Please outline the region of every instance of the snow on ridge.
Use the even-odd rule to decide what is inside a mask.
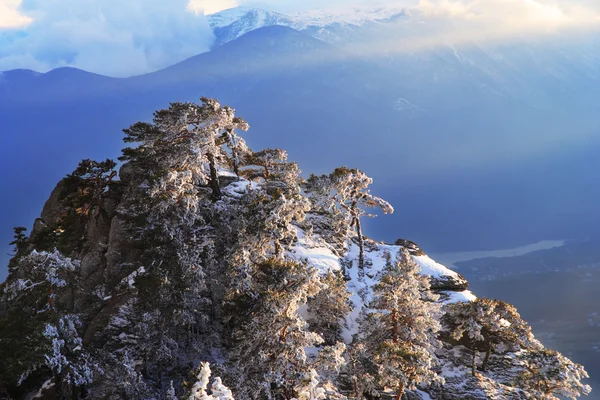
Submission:
[[[476,300],[477,298],[471,291],[467,290],[460,292],[456,292],[446,291],[442,294],[448,297],[442,301],[445,304],[452,304],[462,302],[470,302]]]
[[[273,25],[282,25],[292,27],[296,26],[290,16],[283,14],[263,9],[245,6],[241,6],[236,8],[231,9],[207,16],[207,18],[212,29],[225,28],[234,24],[242,25],[241,33],[251,30]]]
[[[302,229],[297,228],[297,233],[298,241],[289,253],[291,257],[300,261],[305,260],[310,265],[314,266],[322,273],[332,270],[341,270],[341,260],[331,249],[311,238],[307,237]],[[385,254],[388,253],[394,258],[403,247],[398,245],[377,244],[373,243],[374,248],[369,248],[365,249],[365,259],[367,263],[365,269],[367,275],[374,277],[382,270],[385,265]],[[418,264],[421,269],[421,274],[433,278],[438,278],[447,277],[453,279],[462,279],[458,273],[435,261],[426,255],[414,256],[413,254],[412,259]],[[351,244],[347,254],[347,258],[354,260],[358,259],[358,248],[355,244]]]
[[[248,12],[252,10],[252,7],[244,6],[239,6],[237,7],[228,9],[212,14],[206,16],[210,26],[214,29],[216,28],[228,26],[244,17]]]
[[[321,8],[302,11],[286,14],[248,6],[240,6],[207,16],[210,25],[213,29],[226,27],[244,19],[257,18],[265,23],[264,27],[275,21],[279,25],[284,25],[295,29],[302,30],[312,27],[324,27],[335,24],[355,25],[359,26],[366,23],[386,20],[407,12],[407,8],[398,4],[383,3],[378,5],[364,5]],[[254,26],[255,29],[262,26]]]
[[[317,268],[320,274],[324,274],[330,271],[337,271],[341,270],[341,265],[339,257],[335,255],[331,249],[323,246],[315,246],[311,240],[307,238],[303,230],[297,227],[297,232],[298,242],[293,247],[292,251],[287,254],[298,261],[306,261],[311,266]]]
[[[346,274],[349,279],[348,288],[351,294],[350,300],[353,305],[351,312],[346,316],[345,325],[341,333],[342,337],[346,343],[351,343],[354,335],[358,332],[359,320],[361,313],[372,300],[372,288],[379,280],[379,276],[386,263],[386,252],[394,258],[403,247],[396,245],[391,245],[368,242],[365,248],[365,273],[363,277],[359,275],[358,261],[359,247],[352,242],[345,257],[347,267]],[[297,228],[298,241],[287,254],[291,258],[305,262],[309,265],[318,269],[319,273],[324,274],[330,271],[340,271],[342,267],[342,259],[335,254],[324,242],[317,237],[307,237],[303,229]],[[433,260],[428,255],[411,256],[421,268],[421,274],[437,279],[446,277],[452,279],[462,279],[459,274]],[[473,301],[477,298],[468,290],[458,291],[445,290],[441,292],[440,302],[444,304]]]
[[[458,273],[439,263],[435,261],[425,254],[421,256],[411,256],[415,261],[421,268],[422,274],[428,276],[437,278],[443,276],[447,276],[455,278],[459,278]]]
[[[334,24],[343,24],[360,26],[366,23],[386,20],[406,12],[406,8],[386,4],[378,6],[359,6],[321,9],[316,9],[295,13],[289,16],[298,26],[306,28],[310,26],[323,27]]]

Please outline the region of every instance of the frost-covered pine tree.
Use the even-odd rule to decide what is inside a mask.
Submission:
[[[197,380],[191,390],[188,400],[234,400],[234,398],[231,390],[223,384],[220,377],[214,377],[209,394],[208,386],[212,374],[209,363],[203,361],[198,368],[198,372],[196,376]]]
[[[155,112],[152,124],[139,122],[124,131],[126,135],[125,142],[137,143],[138,147],[124,149],[121,160],[137,162],[157,173],[152,182],[153,186],[167,190],[170,196],[164,199],[168,202],[182,201],[189,207],[195,207],[193,185],[206,185],[211,188],[213,201],[220,198],[219,172],[221,168],[233,167],[237,169],[240,161],[248,151],[244,141],[236,134],[235,130],[248,130],[248,124],[240,118],[235,116],[235,110],[227,106],[222,106],[216,99],[202,98],[200,105],[192,103],[172,103],[168,109]]]
[[[335,192],[333,186],[330,175],[312,175],[303,183],[302,188],[304,193],[310,201],[310,209],[306,216],[306,220],[302,228],[307,232],[311,232],[317,235],[327,243],[337,255],[342,256],[347,252],[347,240],[349,236],[349,232],[354,232],[350,229],[347,215],[339,206],[334,197]]]
[[[340,334],[345,318],[351,310],[350,294],[346,286],[346,282],[342,273],[330,271],[320,277],[321,282],[325,287],[318,294],[308,300],[309,322],[311,329],[322,336],[325,344],[332,345],[341,340]]]
[[[582,379],[589,377],[587,373],[582,366],[573,362],[559,353],[555,351],[547,349],[532,349],[519,352],[518,360],[522,368],[523,368],[517,379],[518,385],[533,395],[535,399],[546,400],[556,400],[560,398],[564,398],[575,399],[583,395],[588,395],[591,391],[591,387],[581,382]]]
[[[484,298],[480,298],[471,302],[457,303],[446,306],[444,320],[450,333],[451,337],[466,344],[473,352],[472,374],[474,375],[477,368],[477,351],[481,349],[486,352],[481,367],[485,372],[492,352],[499,345],[514,347],[515,351],[521,348],[541,349],[541,345],[534,337],[528,324],[522,320],[515,308],[511,305],[501,301]]]
[[[256,180],[260,178],[265,181],[274,180],[287,181],[286,175],[292,176],[297,175],[297,164],[287,161],[288,156],[286,151],[276,148],[268,148],[257,152],[250,153],[245,159],[245,165],[243,169],[243,175],[250,180]],[[297,185],[297,182],[292,183]]]
[[[376,379],[381,388],[392,389],[399,400],[406,389],[415,389],[419,383],[432,381],[437,377],[433,369],[435,362],[434,351],[441,345],[436,336],[440,328],[439,321],[440,305],[434,301],[438,298],[430,292],[430,286],[428,278],[419,274],[420,269],[411,257],[406,249],[401,249],[394,262],[388,262],[382,273],[380,280],[373,288],[373,298],[369,305],[369,311],[362,323],[359,339],[364,345],[366,355],[377,365]]]
[[[210,321],[214,311],[215,292],[219,291],[218,285],[207,285],[207,278],[219,274],[210,268],[220,267],[215,254],[215,240],[218,221],[214,221],[220,207],[217,203],[221,196],[219,174],[230,169],[238,170],[242,160],[249,151],[242,138],[237,135],[236,130],[248,130],[248,125],[235,115],[235,111],[213,99],[203,98],[201,104],[187,103],[172,103],[168,109],[156,111],[152,123],[137,123],[125,130],[125,142],[136,143],[136,147],[124,149],[121,160],[128,162],[124,169],[128,186],[120,212],[128,222],[129,233],[139,242],[143,243],[146,250],[132,268],[137,268],[134,286],[140,301],[135,303],[136,311],[130,324],[134,329],[133,336],[140,338],[136,344],[127,344],[131,357],[140,360],[147,377],[159,381],[163,390],[182,368],[205,351],[215,337]]]
[[[64,256],[57,250],[50,252],[39,252],[35,251],[19,258],[4,287],[1,302],[9,302],[10,306],[0,322],[0,335],[3,344],[0,348],[0,373],[8,385],[21,386],[31,374],[51,377],[55,390],[64,395],[77,392],[92,381],[94,373],[99,371],[91,361],[77,330],[81,325],[78,316],[70,314],[73,289],[78,280],[77,275],[80,265],[79,261]]]
[[[74,315],[65,315],[59,319],[56,324],[46,324],[45,328],[42,334],[50,343],[50,349],[44,356],[46,366],[53,372],[59,393],[65,394],[69,393],[76,398],[81,388],[92,383],[96,375],[100,375],[102,371],[91,359],[90,355],[84,350],[82,341],[77,330],[81,325],[79,317]]]
[[[248,316],[247,321],[238,321],[238,328],[234,335],[233,363],[238,374],[235,378],[238,388],[237,397],[244,399],[264,395],[270,398],[277,396],[289,400],[298,396],[297,389],[314,364],[306,350],[321,345],[323,340],[318,334],[310,331],[307,323],[299,313],[299,309],[306,304],[308,298],[318,293],[322,288],[316,270],[296,262],[271,259],[258,265],[252,288],[248,291],[239,295],[243,297],[237,301],[237,312]]]
[[[332,225],[338,229],[342,229],[344,237],[349,238],[353,229],[355,232],[359,247],[359,258],[358,263],[362,275],[364,267],[364,237],[362,233],[361,218],[365,216],[374,217],[374,215],[366,213],[365,208],[380,208],[385,214],[393,213],[394,209],[388,202],[371,194],[368,188],[374,181],[360,170],[343,167],[334,170],[329,176],[317,177],[311,177],[305,187],[317,210],[328,212],[332,215]]]
[[[114,371],[106,371],[114,374],[114,376],[111,387],[115,391],[114,395],[123,398],[134,399],[151,398],[155,397],[154,391],[147,383],[141,373],[136,368],[136,361],[130,357],[127,351],[119,356],[119,360]],[[170,384],[168,391],[172,386]]]
[[[287,162],[287,154],[277,149],[269,149],[264,153],[269,155],[268,162],[264,160],[266,155],[250,155],[249,168],[242,172],[247,175],[251,174],[255,181],[247,183],[246,190],[243,196],[235,201],[230,201],[222,213],[222,219],[234,221],[236,227],[231,233],[235,238],[229,258],[229,262],[232,266],[230,272],[233,292],[243,290],[251,285],[253,270],[255,266],[271,258],[283,259],[286,252],[297,239],[297,224],[304,220],[305,214],[310,208],[309,202],[301,193],[299,184],[301,180],[296,163]],[[264,169],[255,170],[256,165],[265,165]]]
[[[72,198],[70,199],[71,205],[76,211],[82,215],[88,215],[93,207],[100,204],[104,193],[117,175],[115,170],[116,162],[110,159],[100,162],[88,159],[83,159],[72,173],[68,175],[66,180],[68,184],[77,188],[77,192],[73,194]]]
[[[376,398],[380,396],[376,379],[378,368],[365,346],[364,341],[356,340],[347,348],[347,363],[345,367],[346,377],[350,380],[345,384],[353,389],[350,398],[360,399],[367,398]]]
[[[28,255],[19,259],[15,272],[7,280],[4,291],[10,301],[25,299],[31,303],[32,310],[39,314],[50,311],[56,311],[56,303],[61,292],[68,289],[69,283],[73,282],[75,277],[73,273],[79,268],[81,262],[64,256],[57,250],[50,252],[38,252],[34,250]],[[32,302],[33,297],[37,299]]]

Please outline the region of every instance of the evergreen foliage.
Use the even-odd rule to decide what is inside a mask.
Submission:
[[[519,360],[522,364],[524,368],[523,373],[517,378],[520,385],[530,392],[537,398],[543,400],[555,400],[562,397],[571,399],[575,399],[580,396],[589,394],[591,391],[591,387],[581,383],[581,379],[589,377],[582,366],[574,363],[559,353],[549,349],[533,349],[529,350],[524,350],[519,356]]]
[[[511,305],[501,301],[481,298],[472,302],[466,303],[459,303],[448,306],[444,319],[451,327],[450,331],[453,339],[464,342],[473,352],[473,360],[472,371],[474,375],[477,368],[476,358],[478,349],[485,351],[485,357],[480,368],[485,372],[492,351],[501,345],[518,350],[519,348],[536,349],[542,348],[541,344],[534,338],[530,328],[526,322],[522,320],[515,308]]]
[[[419,275],[419,269],[406,250],[402,250],[393,262],[389,259],[378,284],[373,289],[374,296],[369,306],[373,310],[367,314],[363,324],[360,341],[364,344],[365,356],[372,359],[377,368],[374,378],[380,386],[393,389],[398,400],[403,396],[405,389],[415,389],[418,384],[424,382],[429,383],[437,378],[434,371],[435,359],[434,351],[440,346],[437,335],[440,329],[439,320],[440,305],[435,302],[437,296],[431,295],[429,282],[426,277]]]
[[[538,398],[577,397],[590,391],[581,381],[587,376],[583,368],[558,353],[543,348],[511,305],[487,299],[443,306],[420,267],[404,247],[378,244],[362,236],[361,220],[371,208],[393,213],[392,205],[368,192],[372,179],[358,169],[338,168],[330,174],[302,179],[298,166],[281,149],[250,150],[238,133],[250,127],[231,107],[221,105],[217,100],[202,98],[200,103],[175,103],[155,113],[152,122],[139,122],[124,130],[126,144],[118,179],[114,160],[85,160],[57,186],[29,238],[22,227],[15,228],[15,251],[7,281],[0,286],[0,389],[14,398],[99,399],[255,399],[298,400],[374,398],[392,390],[397,399],[418,387],[426,391],[442,378],[437,360],[445,346],[466,344],[473,352],[486,351],[481,370],[487,375],[491,357],[500,352],[511,352],[514,361],[504,374],[512,378],[496,382],[498,394],[508,387]],[[359,266],[358,277],[343,270],[342,259]],[[210,363],[231,389],[218,378],[211,379]],[[377,253],[382,248],[400,252],[396,255]],[[359,255],[351,259],[353,245],[358,245]],[[363,271],[373,265],[372,275]]]

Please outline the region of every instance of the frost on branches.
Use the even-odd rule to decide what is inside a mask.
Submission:
[[[434,370],[435,360],[434,351],[441,346],[437,336],[439,328],[440,305],[434,301],[438,298],[431,293],[428,278],[419,275],[419,268],[409,255],[407,249],[402,249],[392,263],[390,256],[378,283],[373,289],[373,298],[369,306],[370,310],[363,321],[359,342],[364,346],[364,355],[373,361],[377,370],[373,371],[375,380],[381,387],[392,389],[399,400],[406,389],[415,389],[417,385],[423,382],[428,383],[436,379]],[[363,377],[357,377],[358,381]]]
[[[82,326],[78,317],[73,315],[67,315],[59,319],[58,324],[47,324],[42,335],[51,342],[51,350],[45,356],[46,364],[64,384],[76,387],[89,384],[93,381],[95,366],[91,363],[89,355],[83,350],[82,341],[77,331],[77,327]]]
[[[231,390],[224,385],[220,377],[214,378],[210,391],[210,395],[208,392],[208,386],[211,375],[211,371],[209,363],[203,362],[199,365],[197,376],[197,381],[193,386],[188,400],[234,400],[234,398]]]
[[[386,201],[371,194],[368,188],[372,183],[372,179],[360,170],[343,167],[335,170],[329,176],[311,176],[305,186],[306,193],[313,202],[317,215],[321,214],[321,221],[316,224],[332,227],[335,233],[345,240],[351,237],[353,231],[355,231],[359,249],[359,258],[358,263],[361,274],[364,274],[364,237],[362,233],[361,220],[362,216],[373,217],[375,216],[366,212],[364,208],[379,208],[386,214],[395,212],[393,207]],[[330,220],[329,222],[323,221],[323,216]]]
[[[246,322],[241,322],[234,336],[235,343],[234,356],[236,362],[238,389],[243,398],[252,398],[262,395],[280,397],[288,400],[297,397],[299,388],[306,390],[306,385],[302,383],[306,376],[312,374],[311,369],[322,368],[331,372],[340,366],[336,363],[344,361],[339,356],[331,358],[335,365],[328,365],[319,359],[315,360],[308,354],[307,349],[314,349],[318,352],[317,348],[323,341],[320,335],[308,329],[308,324],[300,314],[299,309],[306,305],[308,298],[313,296],[323,289],[316,270],[296,262],[271,259],[258,266],[258,274],[250,293],[238,300],[238,310],[251,317]]]
[[[172,205],[180,203],[190,212],[187,217],[192,219],[198,198],[197,185],[211,187],[213,201],[219,199],[221,195],[218,171],[222,168],[233,168],[238,171],[240,159],[246,156],[248,149],[243,139],[236,135],[235,129],[248,130],[248,124],[240,118],[235,116],[235,110],[226,106],[221,106],[217,100],[202,98],[202,103],[198,105],[193,103],[172,103],[169,109],[158,111],[154,114],[153,124],[138,123],[125,130],[125,142],[137,143],[138,147],[124,149],[121,160],[138,162],[153,168],[149,181],[150,193],[161,198],[156,206],[164,212]]]
[[[523,368],[523,370],[518,378],[519,384],[526,390],[534,395],[536,399],[549,400],[556,400],[563,397],[571,399],[575,399],[583,395],[587,395],[591,393],[591,387],[581,382],[582,379],[590,377],[581,365],[573,363],[572,361],[555,351],[547,349],[531,349],[522,351],[518,356],[518,360]]]
[[[28,239],[23,228],[15,228],[15,253],[6,283],[0,285],[0,393],[8,392],[12,398],[162,399],[247,400],[262,398],[278,400],[362,399],[393,395],[399,398],[451,388],[453,398],[472,397],[465,384],[486,398],[516,393],[537,398],[577,397],[590,391],[581,381],[587,376],[583,368],[557,353],[543,348],[510,304],[484,299],[444,306],[442,315],[438,290],[456,299],[470,300],[439,284],[432,290],[427,273],[434,279],[450,272],[442,266],[426,265],[402,247],[377,243],[363,236],[361,222],[373,208],[392,214],[393,206],[368,191],[373,180],[359,169],[337,168],[331,174],[302,178],[298,165],[281,149],[250,150],[239,133],[249,127],[231,108],[204,97],[200,103],[175,103],[155,113],[151,122],[139,122],[126,129],[122,165],[117,179],[114,162],[85,160],[61,182],[46,211],[53,207],[55,221]],[[220,378],[212,379],[208,362],[194,369],[200,359],[213,363],[233,390],[224,386]],[[485,353],[480,374],[470,375],[479,367],[472,362],[480,351]],[[359,270],[343,269],[356,264]]]
[[[53,252],[38,252],[34,250],[28,255],[20,259],[15,270],[16,279],[13,281],[8,281],[8,285],[4,288],[4,292],[9,296],[9,299],[14,301],[23,296],[31,296],[33,292],[39,293],[39,296],[47,296],[47,301],[43,303],[45,307],[37,312],[54,309],[57,289],[64,288],[67,284],[67,275],[71,272],[75,271],[80,265],[80,261],[65,257],[57,250]]]
[[[534,338],[530,328],[526,322],[522,320],[514,307],[504,302],[484,298],[480,298],[475,301],[448,305],[444,319],[445,323],[450,326],[451,337],[455,340],[460,341],[473,351],[473,357],[472,374],[475,374],[477,367],[476,361],[477,351],[481,349],[486,352],[481,367],[482,371],[486,371],[492,351],[501,346],[516,351],[520,348],[540,349],[542,345]]]

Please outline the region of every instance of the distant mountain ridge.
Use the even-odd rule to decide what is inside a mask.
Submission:
[[[130,120],[148,120],[151,111],[177,100],[196,100],[203,95],[218,98],[241,110],[253,125],[248,138],[252,147],[281,147],[290,149],[293,158],[315,171],[324,172],[337,165],[368,164],[379,190],[406,212],[366,228],[378,239],[387,239],[401,227],[408,236],[435,252],[511,247],[541,240],[590,234],[596,225],[594,212],[600,196],[593,183],[600,166],[597,157],[599,124],[596,115],[600,102],[599,60],[591,56],[600,45],[594,37],[540,40],[508,46],[446,45],[414,52],[394,51],[391,39],[408,34],[419,26],[419,16],[399,13],[380,23],[371,19],[362,25],[334,24],[302,30],[273,23],[287,16],[258,13],[252,31],[162,71],[126,79],[115,79],[66,68],[42,74],[25,71],[5,71],[0,81],[0,119],[4,142],[0,149],[4,177],[2,191],[22,193],[29,205],[7,196],[0,219],[4,234],[3,243],[10,242],[10,226],[30,224],[34,217],[25,210],[37,209],[52,188],[43,185],[69,173],[81,156],[99,159],[114,155],[119,147],[120,131]],[[214,25],[228,29],[232,17]],[[390,183],[404,181],[403,191]]]
[[[331,28],[346,27],[350,28],[383,21],[388,21],[396,17],[406,15],[407,9],[386,4],[376,7],[359,6],[340,9],[319,9],[287,14],[271,11],[264,9],[245,6],[240,6],[207,16],[216,37],[215,46],[234,40],[247,33],[260,28],[277,25],[284,26],[308,33],[322,40],[335,42],[336,35],[331,35]]]

